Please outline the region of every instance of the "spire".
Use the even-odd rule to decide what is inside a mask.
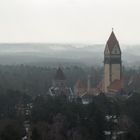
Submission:
[[[112,26],[112,31],[113,33],[114,29]]]
[[[112,31],[110,36],[107,42],[107,45],[110,51],[111,52],[114,46],[117,45],[119,46],[119,43],[115,35],[113,30],[114,30],[112,27]]]
[[[56,74],[54,78],[56,80],[65,80],[66,78],[61,68],[59,67],[57,70]]]

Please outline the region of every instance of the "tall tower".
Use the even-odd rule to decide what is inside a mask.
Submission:
[[[104,86],[103,88],[104,92],[108,92],[108,85],[109,87],[111,83],[115,80],[121,80],[122,72],[122,66],[121,55],[121,51],[118,40],[117,39],[112,29],[112,32],[106,44],[104,52]]]

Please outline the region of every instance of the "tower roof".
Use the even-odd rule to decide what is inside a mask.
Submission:
[[[66,78],[61,68],[59,67],[56,72],[56,74],[54,78],[56,80],[65,80]]]
[[[119,46],[119,43],[114,33],[114,32],[113,30],[107,42],[107,46],[108,46],[110,53],[116,44],[117,45]]]

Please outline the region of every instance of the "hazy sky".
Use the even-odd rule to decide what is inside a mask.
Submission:
[[[140,0],[0,0],[0,42],[44,42],[77,43],[105,43],[109,36],[112,28],[113,26],[118,39],[120,43],[128,44],[140,44]]]

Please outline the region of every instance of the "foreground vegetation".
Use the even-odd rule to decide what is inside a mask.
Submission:
[[[102,140],[106,139],[105,133],[103,132],[113,130],[122,131],[126,132],[123,137],[117,136],[118,140],[122,139],[125,140],[139,140],[140,136],[140,112],[139,108],[140,104],[140,93],[133,93],[133,95],[127,99],[119,96],[114,98],[106,97],[103,93],[99,96],[93,98],[93,102],[87,105],[83,105],[78,101],[75,100],[71,102],[67,101],[64,97],[58,97],[54,98],[47,96],[37,96],[36,98],[32,98],[24,93],[21,93],[17,91],[9,91],[4,95],[0,95],[0,140],[20,140],[26,133],[24,125],[24,122],[28,120],[30,122],[30,126],[32,134],[32,140],[92,140],[90,139],[98,140]],[[18,107],[22,106],[23,108],[32,102],[33,107],[31,109],[31,114],[22,113]],[[112,121],[108,122],[107,123],[106,116],[116,116],[117,119],[117,123],[113,123]]]
[[[32,140],[102,140],[106,139],[104,131],[122,131],[126,133],[122,137],[118,136],[117,139],[130,140],[140,140],[140,97],[139,76],[135,76],[136,78],[135,82],[132,84],[130,90],[128,87],[129,98],[124,97],[120,95],[113,98],[107,97],[102,93],[100,96],[94,97],[92,103],[85,105],[81,104],[80,100],[75,99],[71,103],[62,97],[52,98],[46,95],[48,89],[51,85],[52,80],[54,75],[56,71],[56,68],[39,67],[29,66],[19,65],[21,66],[0,66],[0,140],[21,140],[27,133],[25,129],[25,122],[30,124],[30,127],[32,135]],[[67,84],[72,88],[78,78],[86,82],[88,74],[91,74],[91,83],[94,88],[102,78],[102,68],[93,68],[83,67],[72,66],[64,68],[64,72],[67,77]],[[135,75],[139,70],[125,69],[124,73],[128,78],[128,79]],[[108,122],[106,118],[108,116],[115,116],[117,119],[117,123],[110,121]],[[25,112],[29,111],[30,113]]]

